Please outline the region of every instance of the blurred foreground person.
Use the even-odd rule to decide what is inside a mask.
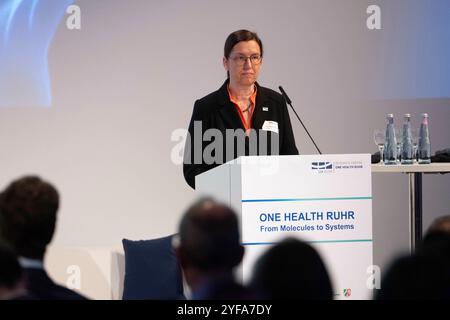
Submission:
[[[398,258],[391,265],[381,283],[381,289],[377,292],[376,299],[381,300],[435,300],[450,299],[450,216],[445,216],[437,219],[432,223],[424,238],[423,242],[412,256],[406,256]]]
[[[240,233],[236,214],[229,208],[210,199],[203,199],[193,204],[184,215],[179,226],[179,241],[175,245],[177,257],[183,270],[186,281],[192,291],[191,300],[225,300],[256,299],[255,295],[249,290],[236,281],[233,274],[233,270],[242,260],[244,253],[244,249],[240,242]]]
[[[12,182],[0,195],[0,236],[15,252],[19,257],[19,262],[25,272],[27,288],[29,293],[39,299],[61,300],[86,299],[75,292],[54,283],[50,278],[45,270],[43,261],[47,246],[51,242],[55,229],[59,204],[59,196],[57,190],[49,183],[35,176],[27,176]]]
[[[27,293],[23,271],[15,255],[12,250],[3,245],[0,245],[0,300],[18,300],[33,299]]]
[[[332,285],[325,266],[319,254],[313,247],[306,243],[297,239],[292,238],[288,238],[273,246],[260,257],[255,265],[251,283],[253,288],[257,291],[263,294],[263,298],[279,300],[283,299],[308,300],[333,300],[333,294]]]
[[[424,238],[421,249],[423,251],[425,251],[429,254],[442,255],[450,259],[450,215],[445,215],[447,216],[442,216],[434,220],[430,226]]]

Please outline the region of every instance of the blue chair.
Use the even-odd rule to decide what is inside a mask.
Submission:
[[[144,299],[153,300],[174,300],[185,299],[183,292],[183,288],[182,273],[174,251],[172,247],[172,239],[173,235],[156,239],[135,241],[124,239],[122,240],[125,256],[125,270],[123,300],[140,300]]]

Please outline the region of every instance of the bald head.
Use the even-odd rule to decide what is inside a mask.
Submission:
[[[180,247],[191,265],[204,271],[209,271],[221,269],[231,269],[240,263],[243,253],[243,249],[240,243],[240,238],[239,227],[236,215],[232,209],[211,199],[202,199],[191,206],[186,212],[182,219],[179,227]]]
[[[450,215],[446,215],[435,219],[429,228],[428,233],[436,233],[436,232],[448,234],[450,235]]]

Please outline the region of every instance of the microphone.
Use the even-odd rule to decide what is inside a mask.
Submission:
[[[316,144],[314,140],[308,131],[300,118],[292,105],[292,102],[282,87],[283,86],[279,86],[279,89],[287,104],[289,104],[294,112],[297,118],[300,122],[306,132],[313,143],[319,154],[323,154],[322,153]]]

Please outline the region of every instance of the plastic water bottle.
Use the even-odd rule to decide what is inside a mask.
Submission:
[[[424,113],[423,115],[422,113],[422,121],[420,127],[418,146],[418,160],[419,164],[427,164],[431,163],[431,146],[429,137],[428,122],[428,114]]]
[[[396,164],[397,156],[397,145],[395,133],[394,122],[393,114],[388,114],[386,120],[387,118],[387,124],[385,138],[384,153],[383,157],[384,159],[384,163],[387,165],[391,165]]]
[[[410,114],[405,114],[404,119],[401,148],[401,163],[404,164],[412,164],[413,162],[413,146],[411,130]]]

